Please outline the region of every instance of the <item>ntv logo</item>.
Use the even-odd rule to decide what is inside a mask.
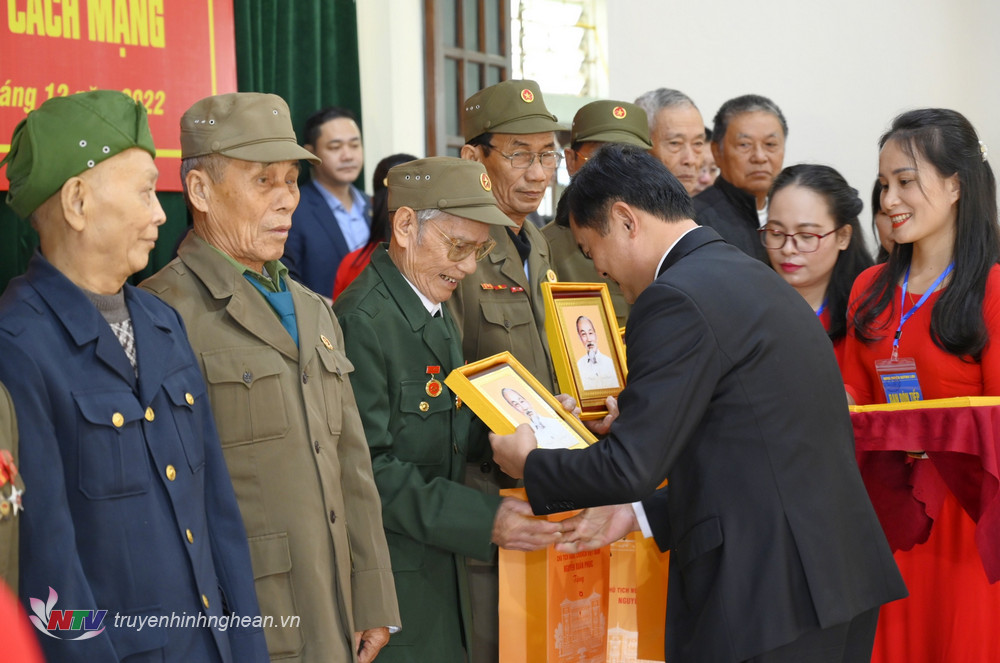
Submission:
[[[54,589],[49,587],[50,592],[47,602],[43,603],[40,599],[30,598],[31,607],[34,614],[29,616],[30,621],[41,632],[53,638],[67,640],[85,640],[95,637],[105,630],[101,625],[108,611],[104,610],[52,610],[59,596]],[[64,638],[52,632],[62,630],[80,630],[80,628],[88,632],[74,638]]]

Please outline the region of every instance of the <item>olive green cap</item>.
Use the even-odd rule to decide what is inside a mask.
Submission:
[[[258,93],[229,93],[207,97],[196,102],[183,114],[180,121],[182,158],[194,157],[215,154],[251,162],[269,163],[304,159],[319,163],[320,159],[299,145],[293,127],[287,103],[278,95]]]
[[[451,157],[431,157],[401,164],[390,169],[387,176],[388,192],[388,208],[390,212],[405,206],[414,210],[437,209],[456,216],[491,225],[517,227],[498,207],[492,191],[492,184],[484,166],[479,162]]]
[[[467,99],[464,105],[464,134],[467,142],[485,133],[518,134],[528,134],[566,130],[564,126],[558,124],[556,116],[548,112],[537,83],[531,80],[508,80],[481,90]]]
[[[12,136],[10,151],[0,164],[6,164],[6,174],[9,184],[6,202],[14,212],[26,219],[44,202],[59,190],[67,180],[128,149],[138,147],[155,157],[155,149],[148,124],[145,106],[123,93],[112,90],[94,90],[48,100],[18,123]]]
[[[599,100],[587,104],[579,109],[574,117],[571,129],[571,144],[586,142],[599,142],[627,144],[647,149],[652,149],[649,132],[647,113],[642,108],[634,104],[622,101],[606,100]]]

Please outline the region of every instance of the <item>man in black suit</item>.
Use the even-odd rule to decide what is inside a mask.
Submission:
[[[855,465],[851,424],[834,355],[813,311],[772,270],[723,241],[713,229],[698,226],[685,189],[653,156],[630,146],[608,146],[590,159],[567,190],[575,239],[600,273],[618,282],[633,307],[627,324],[628,384],[619,396],[620,417],[600,425],[605,439],[585,450],[539,450],[527,425],[508,436],[492,436],[495,458],[506,473],[523,478],[533,510],[540,514],[601,505],[565,522],[563,551],[597,548],[639,528],[671,552],[665,659],[674,662],[855,662],[870,659],[879,606],[907,594]],[[655,490],[665,477],[669,487]]]

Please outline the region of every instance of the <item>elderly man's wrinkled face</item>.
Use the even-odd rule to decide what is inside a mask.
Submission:
[[[531,134],[496,134],[492,136],[490,153],[487,157],[481,147],[476,148],[477,160],[483,163],[492,182],[492,191],[501,210],[516,223],[521,224],[527,215],[537,210],[556,172],[556,167],[543,166],[538,154],[555,152],[557,146],[553,132]],[[520,153],[535,154],[528,168],[518,168],[505,156]]]
[[[408,208],[402,208],[395,213],[407,216],[407,220],[393,217],[393,258],[403,275],[426,297],[434,303],[446,302],[452,295],[461,280],[476,271],[476,250],[489,240],[489,228],[486,224],[445,213],[418,225],[415,218],[416,212]],[[454,261],[453,256],[461,256]]]
[[[756,197],[758,202],[758,209],[762,209],[764,200],[775,178],[782,168],[785,146],[785,138],[780,121],[773,113],[762,111],[754,111],[735,116],[728,124],[721,147],[713,141],[712,150],[722,176],[733,185]]]
[[[264,163],[228,159],[220,182],[214,182],[205,174],[203,203],[207,217],[195,230],[208,242],[240,263],[260,273],[265,262],[279,259],[283,255],[284,247],[291,225],[291,216],[299,201],[298,177],[299,161]],[[197,189],[191,196],[197,206]]]
[[[705,143],[705,131],[701,114],[695,107],[685,105],[662,108],[657,113],[650,137],[653,147],[651,151],[683,185],[690,195],[694,195],[696,189]]]
[[[142,149],[132,148],[106,160],[79,176],[87,183],[92,205],[87,208],[88,216],[84,249],[102,258],[99,264],[110,272],[114,270],[119,287],[133,274],[145,268],[158,236],[158,228],[167,220],[155,192],[158,171],[151,156]]]

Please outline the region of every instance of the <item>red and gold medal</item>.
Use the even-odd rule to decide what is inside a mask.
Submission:
[[[429,397],[436,397],[440,395],[442,391],[442,384],[434,376],[440,373],[442,367],[438,366],[426,366],[426,373],[431,376],[425,387],[425,391]]]

